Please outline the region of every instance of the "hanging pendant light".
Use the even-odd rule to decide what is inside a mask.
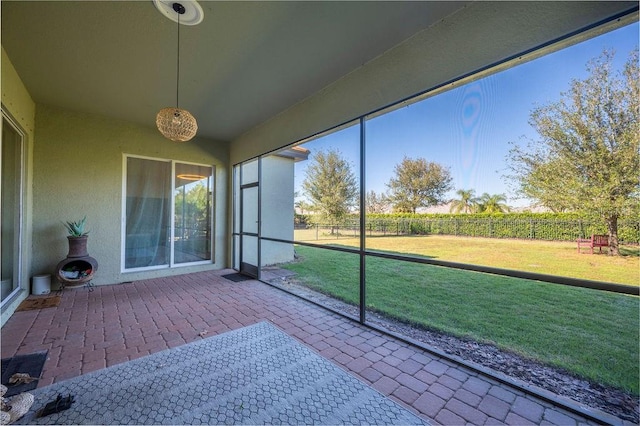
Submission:
[[[190,140],[196,135],[198,127],[196,120],[190,112],[184,109],[179,108],[179,86],[180,64],[180,16],[186,12],[185,7],[179,3],[175,2],[171,5],[173,10],[177,15],[177,19],[170,18],[177,21],[178,28],[177,69],[176,98],[176,106],[164,108],[159,111],[156,118],[156,124],[159,131],[167,138],[176,142],[185,142]]]

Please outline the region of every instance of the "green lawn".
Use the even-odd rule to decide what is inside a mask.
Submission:
[[[637,286],[640,286],[640,249],[636,246],[623,246],[620,251],[625,255],[614,257],[602,254],[577,253],[575,242],[567,242],[479,238],[432,235],[428,236],[408,236],[366,237],[367,249],[426,256],[434,259],[554,275]],[[354,247],[359,247],[359,239],[349,235],[338,239],[329,235],[318,235],[321,240],[313,242],[324,244],[337,244]],[[296,231],[296,240],[301,241],[315,240],[315,233],[306,230]]]
[[[455,335],[493,343],[501,347],[555,366],[561,367],[593,381],[607,384],[639,394],[639,349],[640,311],[637,297],[500,276],[371,257],[366,257],[367,307],[396,318]],[[298,280],[314,289],[353,304],[358,304],[358,256],[297,245],[298,261],[281,266],[296,272]],[[596,256],[582,255],[587,258]]]

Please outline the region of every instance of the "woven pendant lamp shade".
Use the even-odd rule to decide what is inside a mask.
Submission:
[[[160,132],[167,138],[176,142],[185,142],[191,140],[196,134],[198,127],[195,118],[186,110],[173,107],[167,107],[169,108],[164,108],[159,111],[156,118],[156,125]]]

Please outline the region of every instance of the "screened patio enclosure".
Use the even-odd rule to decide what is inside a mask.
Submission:
[[[444,87],[483,70],[531,58],[574,42],[571,37],[586,30],[605,32],[636,18],[636,2],[202,2],[205,20],[181,32],[180,103],[198,119],[199,134],[189,143],[177,144],[163,138],[154,125],[155,114],[175,100],[176,66],[175,23],[158,13],[151,2],[40,2],[2,1],[2,224],[2,320],[3,324],[30,293],[32,276],[50,273],[68,251],[64,223],[87,216],[89,253],[101,264],[92,284],[106,285],[233,266],[257,275],[260,268],[294,258],[296,189],[289,177],[306,162],[295,149],[298,142],[367,116],[403,100]],[[237,164],[245,164],[247,170],[233,171]],[[262,155],[262,164],[249,164]],[[264,209],[266,202],[280,207]]]
[[[391,236],[450,235],[452,244],[456,244],[454,237],[492,237],[501,241],[487,250],[498,251],[501,258],[509,258],[513,250],[508,241],[524,238],[511,236],[506,227],[525,227],[524,235],[532,241],[563,240],[552,235],[569,234],[565,239],[573,244],[579,233],[590,226],[586,221],[572,230],[563,229],[545,235],[544,224],[536,224],[532,216],[523,217],[523,223],[503,224],[501,216],[465,219],[464,215],[455,216],[455,225],[450,225],[446,213],[453,212],[450,206],[431,202],[432,207],[447,208],[435,219],[383,216],[396,211],[390,201],[380,202],[390,185],[400,165],[412,158],[426,156],[436,167],[442,164],[456,184],[468,187],[508,189],[509,178],[503,175],[496,178],[489,176],[506,167],[505,159],[514,140],[533,134],[526,125],[530,118],[530,108],[554,90],[560,90],[574,78],[574,73],[553,83],[546,77],[536,80],[537,75],[548,76],[571,60],[578,61],[578,52],[582,52],[584,65],[601,52],[601,45],[615,45],[620,50],[631,50],[638,23],[627,24],[617,21],[610,32],[602,33],[601,28],[584,32],[571,38],[567,48],[543,54],[544,48],[530,53],[531,61],[520,60],[490,68],[350,121],[288,146],[234,166],[233,206],[234,268],[258,278],[260,268],[271,268],[296,261],[296,246],[313,251],[331,250],[340,252],[359,273],[351,287],[355,295],[351,300],[364,300],[366,276],[365,259],[382,258],[586,287],[636,294],[637,282],[631,277],[620,280],[614,274],[573,276],[571,271],[549,272],[543,268],[517,263],[517,250],[510,267],[505,267],[477,260],[472,254],[467,262],[429,252],[428,239],[425,247],[393,246]],[[344,212],[340,217],[327,213],[345,180],[349,180],[352,190],[342,200]],[[630,214],[620,216],[620,230],[638,227],[637,218]],[[303,161],[282,162],[283,157],[293,152],[305,152]],[[528,86],[515,96],[511,94],[512,87]],[[632,232],[627,239],[633,246],[637,239]],[[516,102],[525,106],[517,113],[513,111]],[[623,56],[617,66],[622,70]],[[509,125],[504,125],[504,117],[508,117]],[[447,195],[453,196],[453,186]]]

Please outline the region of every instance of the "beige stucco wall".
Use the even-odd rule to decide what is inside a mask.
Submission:
[[[261,236],[286,240],[293,240],[294,234],[294,178],[295,164],[293,159],[274,155],[270,155],[262,158],[261,172],[262,170],[261,188],[262,192],[261,201],[262,206],[261,213]],[[262,267],[294,260],[294,250],[292,244],[276,243],[263,240],[261,244],[261,259]]]
[[[97,285],[111,284],[167,275],[180,274],[207,269],[219,269],[227,266],[227,231],[228,144],[197,138],[185,143],[177,143],[167,140],[153,127],[144,127],[106,117],[70,111],[38,103],[36,113],[36,137],[34,148],[33,190],[35,202],[33,220],[33,274],[53,273],[58,262],[67,256],[68,246],[63,221],[80,219],[86,215],[89,234],[88,253],[100,263],[93,282]],[[121,273],[121,246],[123,191],[123,154],[214,165],[215,169],[214,244],[215,261],[213,265],[184,267],[132,273]]]
[[[315,94],[234,140],[231,149],[231,164],[274,150],[438,86],[552,41],[637,5],[637,2],[538,2],[485,2],[474,2],[435,25],[422,31]],[[537,54],[514,58],[514,63],[534,58]],[[563,42],[542,50],[547,52],[567,44]]]
[[[30,288],[30,280],[31,258],[29,254],[31,243],[31,224],[33,195],[32,190],[32,158],[35,122],[35,104],[16,71],[3,48],[2,47],[1,66],[1,80],[2,102],[3,108],[18,125],[25,134],[25,178],[23,194],[23,203],[22,246],[25,253],[22,259],[21,282],[20,287],[22,291],[16,298],[7,301],[6,305],[2,307],[1,321],[3,325],[22,300],[28,296]]]

